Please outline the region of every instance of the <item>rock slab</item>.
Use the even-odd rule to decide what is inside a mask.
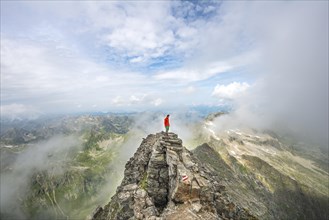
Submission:
[[[179,219],[206,219],[210,220],[221,219],[225,220],[238,219],[240,220],[257,219],[246,210],[231,201],[228,196],[223,193],[224,187],[219,183],[221,179],[204,166],[182,145],[182,140],[174,133],[162,133],[150,134],[142,142],[134,155],[127,163],[125,167],[124,178],[121,184],[117,189],[116,193],[105,207],[98,207],[95,211],[92,218],[94,220],[121,220],[125,219],[134,220],[145,219],[162,220],[166,219],[170,220]]]

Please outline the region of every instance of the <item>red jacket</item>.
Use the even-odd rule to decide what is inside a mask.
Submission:
[[[169,117],[166,117],[164,120],[164,126],[170,126],[169,121]]]

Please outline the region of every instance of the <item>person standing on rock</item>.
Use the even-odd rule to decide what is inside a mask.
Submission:
[[[166,130],[166,134],[168,134],[169,128],[170,127],[169,118],[170,115],[168,114],[164,120],[164,125]]]

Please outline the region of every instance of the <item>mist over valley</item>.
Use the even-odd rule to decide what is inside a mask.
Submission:
[[[99,206],[105,205],[109,201],[123,177],[124,166],[129,158],[133,156],[142,139],[148,135],[162,130],[162,122],[165,114],[157,112],[146,112],[129,114],[93,114],[50,117],[26,121],[17,121],[11,126],[4,122],[1,137],[1,216],[6,219],[37,219],[52,218],[56,219],[69,218],[85,219],[90,218],[93,211]],[[296,209],[291,216],[297,215],[301,212],[308,216],[307,212],[311,212],[319,202],[319,209],[313,211],[320,216],[324,216],[325,212],[322,208],[328,198],[328,152],[326,148],[297,140],[286,134],[282,134],[269,130],[261,130],[254,128],[238,127],[222,128],[226,120],[232,114],[225,112],[214,112],[206,115],[202,112],[192,111],[188,112],[173,112],[171,116],[172,130],[182,138],[184,146],[193,151],[200,160],[212,167],[214,172],[219,172],[221,178],[232,198],[250,208],[252,213],[260,217],[268,219],[275,218],[265,207],[268,199],[275,193],[288,190],[293,192],[297,190],[286,185],[276,185],[285,184],[272,175],[280,175],[299,185],[298,190],[302,190],[303,194],[314,197],[307,204],[310,209],[306,212]],[[254,170],[257,163],[263,163],[275,171],[267,171],[256,174]],[[276,205],[271,205],[282,212],[282,218],[290,216],[284,212],[286,208],[280,206],[281,196],[278,196]],[[300,204],[304,204],[303,198],[296,197]],[[242,196],[241,191],[249,192]],[[216,160],[216,154],[221,155]],[[209,150],[216,152],[209,154]],[[256,184],[256,188],[249,184]]]
[[[316,220],[329,219],[329,128],[328,119],[329,1],[84,1],[1,1],[0,59],[0,219],[89,219],[96,220],[123,219],[150,220],[199,219],[216,220],[295,219]]]

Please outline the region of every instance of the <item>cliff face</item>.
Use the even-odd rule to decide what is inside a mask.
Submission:
[[[175,133],[158,133],[154,135],[152,134],[144,139],[134,156],[128,161],[125,167],[124,178],[110,202],[103,208],[99,207],[93,214],[93,220],[108,219],[196,219],[257,219],[246,210],[238,205],[233,203],[223,191],[225,187],[220,184],[220,178],[197,160],[192,153],[182,146],[182,141]]]

